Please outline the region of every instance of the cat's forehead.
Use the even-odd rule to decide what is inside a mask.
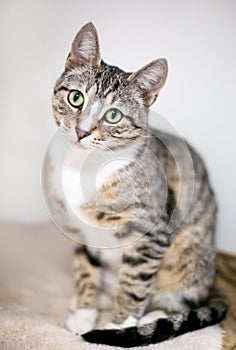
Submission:
[[[115,66],[106,65],[104,69],[98,72],[96,76],[96,82],[97,90],[96,92],[97,96],[104,105],[108,107],[112,105],[118,108],[121,108],[123,112],[135,113],[139,109],[139,105],[136,98],[136,91],[131,88],[127,82],[127,77],[131,74],[125,72],[119,68]]]
[[[124,82],[127,75],[127,73],[126,73],[119,68],[115,66],[112,66],[103,64],[100,70],[97,71],[96,78],[96,82],[98,89],[97,88],[97,93],[100,98],[105,97],[112,92],[117,92],[117,93],[125,88],[125,84]]]
[[[64,88],[65,86],[66,90],[78,90],[82,92],[85,98],[84,108],[91,106],[97,101],[98,101],[108,107],[111,106],[121,109],[124,113],[136,113],[139,108],[139,100],[136,91],[127,84],[127,78],[130,73],[127,73],[115,66],[111,66],[102,62],[101,66],[97,69],[91,68],[90,69],[83,67],[75,68],[69,71],[65,71],[57,83],[55,88],[55,92]]]
[[[62,76],[58,79],[55,89],[59,88],[63,86],[70,90],[82,88],[84,86],[88,88],[89,86],[94,84],[95,78],[95,74],[93,70],[87,70],[82,67],[80,68],[76,68],[72,70],[63,72]]]
[[[127,88],[125,81],[129,73],[125,73],[124,71],[119,68],[115,66],[111,66],[103,63],[99,69],[87,69],[83,67],[73,69],[69,71],[65,71],[61,77],[56,84],[56,88],[62,85],[71,90],[74,89],[80,89],[87,93],[91,90],[96,92],[97,97],[103,99],[112,94],[117,99],[127,98],[130,93],[130,89]]]

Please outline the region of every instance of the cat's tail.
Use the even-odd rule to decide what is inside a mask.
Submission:
[[[165,318],[158,319],[138,327],[131,327],[120,330],[114,329],[94,330],[84,334],[81,336],[88,342],[122,347],[126,348],[130,347],[146,345],[157,343],[165,340],[173,338],[184,333],[200,329],[220,322],[226,316],[228,305],[228,301],[224,294],[219,289],[213,288],[203,307],[192,309],[186,314],[172,314]]]

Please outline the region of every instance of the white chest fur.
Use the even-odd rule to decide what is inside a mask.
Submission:
[[[62,187],[67,208],[72,211],[79,221],[80,228],[84,234],[85,238],[86,244],[98,247],[112,247],[117,246],[120,244],[114,236],[114,229],[106,228],[96,224],[96,226],[86,217],[81,209],[81,205],[85,203],[91,203],[99,194],[98,190],[104,185],[109,183],[112,175],[129,164],[135,158],[135,150],[133,149],[128,150],[122,154],[121,152],[117,153],[102,152],[98,150],[82,150],[75,146],[68,153],[63,165],[62,176]]]

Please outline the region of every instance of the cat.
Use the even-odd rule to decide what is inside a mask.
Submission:
[[[148,123],[149,108],[155,101],[166,81],[168,68],[166,59],[156,59],[134,73],[127,73],[117,67],[106,64],[101,58],[97,31],[92,23],[87,23],[75,36],[63,73],[56,83],[53,98],[53,111],[56,124],[72,143],[85,150],[86,158],[91,150],[113,155],[101,173],[98,188],[99,198],[95,197],[92,190],[88,201],[76,193],[74,186],[79,177],[73,168],[73,162],[81,162],[80,153],[75,151],[64,181],[64,189],[73,198],[74,208],[82,218],[80,227],[67,217],[68,207],[59,196],[53,195],[64,221],[64,228],[68,234],[77,235],[82,243],[75,250],[74,264],[75,286],[74,312],[69,315],[67,326],[70,330],[81,335],[88,342],[125,347],[131,347],[155,343],[220,322],[227,313],[227,299],[215,284],[215,257],[214,236],[217,209],[216,202],[203,161],[193,148],[187,144],[191,162],[184,155],[185,142],[179,138],[166,132],[149,128]],[[100,308],[112,307],[113,319],[102,329],[94,329]],[[85,176],[85,180],[96,162],[95,155]],[[97,248],[101,239],[103,247],[113,246],[111,250]],[[97,172],[96,165],[91,172]]]

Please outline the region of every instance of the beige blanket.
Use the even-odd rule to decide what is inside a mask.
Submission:
[[[85,343],[81,338],[71,333],[64,328],[64,322],[67,316],[68,301],[73,293],[72,262],[72,256],[74,243],[62,234],[51,224],[40,224],[28,225],[9,223],[0,223],[0,350],[44,350],[113,349],[112,347]],[[147,349],[166,350],[172,349],[201,350],[220,350],[222,346],[222,331],[219,325],[208,328],[184,335],[172,340],[147,347]],[[236,349],[236,324],[235,320],[236,310],[236,289],[235,284],[236,258],[219,254],[219,260],[220,272],[219,283],[228,290],[231,300],[231,309],[228,317],[223,325],[226,330],[223,347],[225,349]],[[109,312],[103,312],[99,321],[98,327],[103,325],[109,318]]]

